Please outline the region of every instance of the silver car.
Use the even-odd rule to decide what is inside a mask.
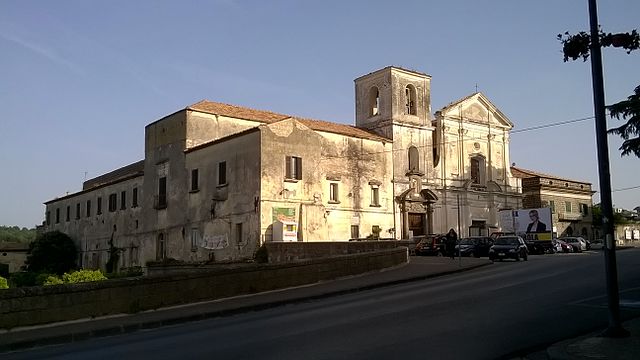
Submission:
[[[579,252],[586,251],[587,249],[587,242],[581,237],[564,237],[559,239],[569,244],[573,247],[575,252]]]

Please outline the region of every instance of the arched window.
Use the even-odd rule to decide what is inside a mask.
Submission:
[[[484,185],[485,181],[485,159],[481,156],[475,156],[470,159],[470,178],[474,184]]]
[[[411,115],[416,115],[416,90],[414,86],[410,84],[405,89],[405,98],[406,114]]]
[[[380,112],[380,103],[379,92],[378,88],[374,86],[370,89],[369,94],[368,100],[369,112],[369,116],[375,116],[379,114]]]
[[[412,172],[418,172],[419,170],[419,153],[418,149],[414,146],[410,146],[408,151],[409,171]]]

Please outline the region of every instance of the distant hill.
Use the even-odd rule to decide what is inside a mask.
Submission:
[[[21,228],[17,226],[0,226],[0,242],[12,242],[29,243],[33,241],[36,237],[36,229]]]

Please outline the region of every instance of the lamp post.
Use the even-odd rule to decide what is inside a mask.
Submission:
[[[616,245],[613,236],[613,213],[611,192],[610,169],[608,150],[607,129],[604,92],[601,48],[599,37],[599,31],[596,0],[589,0],[589,9],[591,44],[590,52],[595,118],[598,164],[601,199],[602,222],[605,241],[604,251],[609,317],[609,327],[601,334],[606,337],[624,337],[630,334],[621,326],[619,306],[619,291],[617,277],[617,266],[615,252]]]

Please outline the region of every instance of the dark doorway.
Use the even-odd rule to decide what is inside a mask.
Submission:
[[[424,224],[425,220],[425,214],[421,213],[408,213],[409,232],[413,231],[413,236],[425,235],[425,228]]]

